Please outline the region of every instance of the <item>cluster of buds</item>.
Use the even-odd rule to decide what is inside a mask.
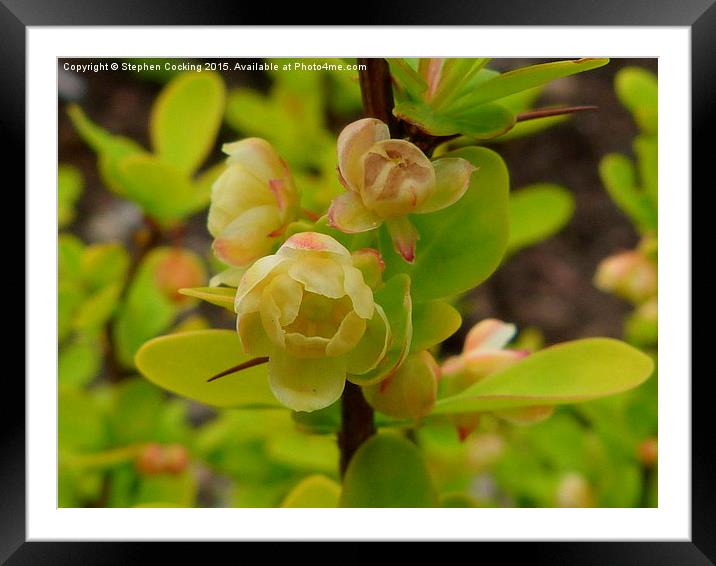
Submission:
[[[329,210],[329,222],[336,228],[349,234],[373,230],[385,223],[398,253],[408,262],[414,261],[418,233],[406,215],[434,212],[443,209],[460,199],[467,189],[475,167],[463,158],[444,158],[431,161],[416,145],[401,139],[391,139],[388,126],[378,119],[366,118],[348,125],[340,134],[338,140],[338,163],[339,179],[347,192],[334,199]]]
[[[139,473],[148,475],[171,474],[178,474],[184,471],[188,465],[189,459],[188,451],[184,446],[177,444],[161,445],[157,443],[148,443],[141,451],[138,455],[135,461],[135,467]]]
[[[445,361],[442,367],[442,378],[440,382],[440,396],[456,395],[476,383],[518,361],[528,355],[527,351],[504,349],[516,334],[516,326],[494,319],[486,319],[475,325],[466,336],[462,353],[458,356],[452,356]],[[554,408],[546,406],[536,406],[493,412],[498,416],[517,424],[531,424],[545,419],[552,414]],[[477,412],[453,416],[459,439],[463,441],[478,427],[480,416]]]
[[[594,493],[589,483],[582,475],[575,472],[571,472],[563,475],[559,482],[556,492],[556,506],[562,508],[586,508],[595,507],[596,503]]]

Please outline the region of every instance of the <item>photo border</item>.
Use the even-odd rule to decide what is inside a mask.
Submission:
[[[375,18],[364,22],[365,13],[380,14],[385,19],[380,23],[490,25],[686,25],[692,28],[692,98],[693,174],[704,171],[709,144],[698,144],[696,140],[712,123],[714,94],[716,85],[716,9],[711,0],[661,3],[603,1],[597,6],[580,6],[578,2],[543,1],[528,8],[503,0],[496,6],[481,6],[455,2],[442,2],[438,11],[426,2],[413,1],[415,9],[400,22],[388,5],[370,11],[371,3],[361,3],[361,12],[353,24],[376,23]],[[211,1],[189,7],[166,2],[142,2],[142,9],[132,9],[133,2],[66,2],[61,5],[26,0],[4,1],[0,6],[0,33],[6,84],[14,87],[2,89],[3,110],[0,121],[9,143],[5,153],[8,163],[20,163],[25,145],[25,35],[27,26],[102,25],[211,24],[226,25],[239,10],[243,18],[232,23],[248,24],[256,15],[242,5]],[[692,451],[692,542],[661,542],[639,543],[624,542],[552,543],[493,543],[503,559],[521,555],[536,563],[601,564],[709,564],[708,557],[716,557],[714,489],[709,485],[715,475],[713,461],[712,420],[705,406],[709,398],[704,380],[693,383],[692,424],[692,443],[699,448]],[[1,477],[2,509],[0,519],[0,561],[14,553],[10,563],[131,563],[149,554],[142,550],[156,545],[145,543],[65,543],[25,542],[25,425],[23,384],[16,380],[6,379],[6,397],[18,412],[3,412]],[[162,549],[161,553],[178,551],[188,558],[181,543],[170,551]],[[24,184],[23,174],[18,181]]]

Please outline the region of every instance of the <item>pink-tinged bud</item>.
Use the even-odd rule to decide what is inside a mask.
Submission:
[[[363,387],[363,391],[366,399],[373,408],[387,415],[397,418],[419,419],[429,414],[435,404],[437,393],[437,384],[440,373],[440,369],[432,355],[426,351],[409,356],[396,372],[386,379],[376,384]]]
[[[190,251],[182,249],[171,249],[156,265],[156,281],[159,288],[171,301],[179,305],[190,303],[193,299],[179,293],[179,289],[197,287],[204,284],[207,276],[204,267],[198,257]]]
[[[468,438],[478,427],[480,422],[481,416],[479,413],[472,413],[470,414],[462,414],[453,416],[453,420],[460,442],[465,442]]]
[[[156,443],[150,443],[145,446],[135,461],[135,467],[139,473],[149,475],[156,475],[164,472],[164,457],[162,447]]]
[[[299,205],[299,195],[288,167],[268,142],[259,138],[248,138],[222,147],[228,155],[226,168],[213,185],[208,220],[208,230],[214,238],[213,248],[216,255],[223,262],[233,266],[242,267],[269,253],[288,226],[297,217]]]
[[[505,442],[500,434],[485,432],[474,434],[467,444],[467,461],[468,465],[473,472],[479,472],[491,466],[503,455],[505,448]]]
[[[586,508],[595,506],[595,498],[591,487],[585,478],[580,474],[572,472],[564,475],[561,480],[558,486],[556,496],[556,501],[557,507],[566,508]]]
[[[613,293],[636,304],[641,303],[655,296],[658,289],[658,279],[657,266],[647,258],[645,254],[639,251],[628,251],[610,257],[602,261],[599,266],[595,278],[595,284],[599,289]]]
[[[389,139],[388,127],[379,120],[367,118],[348,125],[341,133],[338,140],[339,179],[347,192],[333,200],[328,214],[329,222],[334,227],[347,233],[363,232],[377,228],[385,221],[389,221],[389,228],[396,250],[408,263],[415,259],[415,244],[418,238],[417,233],[405,216],[409,214],[422,214],[440,210],[456,202],[467,190],[474,166],[463,158],[444,158],[431,162],[416,145],[401,139]]]
[[[642,464],[644,466],[648,468],[653,467],[658,464],[658,440],[652,437],[639,444],[637,451],[638,457]]]
[[[385,264],[381,255],[378,251],[372,248],[365,248],[352,253],[353,264],[362,272],[364,280],[372,289],[376,289],[382,285],[382,274],[385,269]]]
[[[179,474],[185,470],[189,462],[189,455],[187,449],[183,446],[179,444],[172,444],[164,447],[164,468],[167,473],[174,474]]]

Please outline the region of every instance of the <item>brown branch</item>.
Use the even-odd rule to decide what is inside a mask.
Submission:
[[[351,459],[360,446],[376,432],[374,421],[374,411],[365,399],[360,386],[347,381],[342,398],[341,412],[342,416],[342,428],[338,436],[338,442],[340,450],[340,469],[341,477],[344,476]]]
[[[358,65],[364,65],[365,69],[359,70],[359,79],[364,112],[367,117],[377,118],[387,124],[393,138],[400,137],[400,125],[398,120],[393,114],[394,102],[391,77],[388,62],[382,58],[357,58]]]

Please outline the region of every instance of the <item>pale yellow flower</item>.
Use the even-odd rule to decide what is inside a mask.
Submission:
[[[366,373],[375,368],[385,354],[390,338],[390,329],[383,309],[374,302],[373,293],[347,249],[329,236],[313,232],[303,232],[290,237],[275,254],[261,258],[248,269],[240,281],[236,296],[237,327],[244,350],[253,356],[269,356],[269,383],[274,394],[283,404],[296,411],[313,411],[330,405],[341,396],[346,378]]]

